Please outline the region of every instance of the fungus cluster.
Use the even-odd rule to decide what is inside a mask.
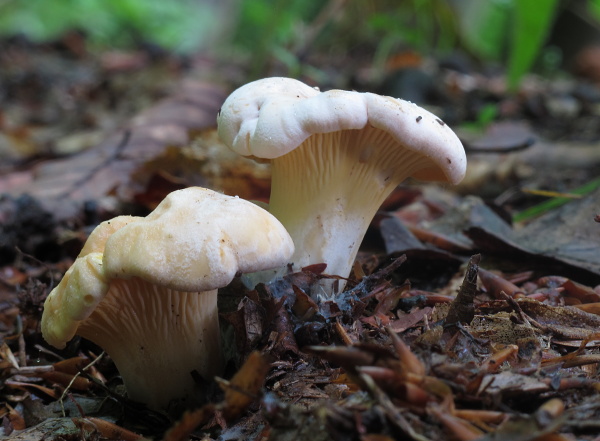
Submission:
[[[172,192],[146,217],[121,216],[99,225],[91,234],[78,258],[46,300],[42,321],[43,338],[60,349],[77,334],[99,345],[112,357],[124,381],[129,397],[156,409],[165,409],[173,399],[193,401],[196,394],[195,374],[208,379],[221,371],[222,365],[217,308],[217,289],[228,285],[237,273],[254,273],[275,268],[266,277],[283,274],[289,261],[298,269],[314,263],[327,263],[327,273],[348,277],[365,231],[384,199],[401,182],[411,176],[422,180],[458,183],[465,175],[466,161],[464,149],[453,131],[434,115],[410,102],[374,94],[335,90],[324,92],[289,78],[269,78],[247,84],[230,94],[217,117],[219,136],[238,154],[272,161],[272,180],[269,212],[249,202],[198,187]],[[331,286],[322,285],[326,297],[332,296]]]
[[[322,92],[299,81],[287,78],[267,78],[244,85],[232,93],[226,100],[217,118],[219,135],[228,146],[241,155],[271,160],[272,175],[269,211],[279,219],[289,232],[296,246],[292,261],[296,270],[311,264],[327,263],[327,273],[345,277],[349,275],[360,244],[373,217],[385,199],[398,184],[409,177],[427,181],[458,183],[464,176],[466,169],[466,155],[461,142],[450,128],[434,115],[415,104],[399,99],[367,93],[337,90]]]
[[[101,346],[113,359],[122,377],[130,398],[156,409],[165,409],[173,399],[192,401],[197,391],[194,373],[208,380],[221,371],[222,365],[217,304],[217,289],[228,285],[237,273],[257,271],[285,264],[293,251],[293,244],[288,234],[278,221],[266,211],[249,202],[201,188],[195,187],[170,193],[147,218],[122,216],[100,224],[91,234],[78,258],[46,300],[42,321],[43,337],[53,346],[62,348],[77,334]]]

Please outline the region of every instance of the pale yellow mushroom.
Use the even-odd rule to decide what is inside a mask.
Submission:
[[[208,380],[222,371],[222,362],[217,305],[217,289],[228,285],[237,273],[259,271],[285,264],[293,252],[293,242],[281,224],[266,211],[247,201],[201,188],[195,187],[171,193],[145,218],[123,216],[103,223],[96,228],[86,243],[82,252],[60,283],[47,298],[42,319],[42,335],[52,345],[62,349],[75,334],[86,338],[100,346],[111,356],[123,379],[129,397],[156,409],[165,409],[173,399],[194,402],[198,392],[193,372]]]
[[[290,78],[267,78],[241,86],[226,99],[217,118],[219,134],[224,143],[241,155],[272,160],[272,175],[269,211],[279,219],[293,238],[296,248],[292,261],[296,270],[308,265],[323,262],[327,264],[326,272],[344,277],[349,275],[360,244],[372,219],[382,203],[395,187],[408,177],[429,181],[459,183],[466,172],[466,155],[460,140],[444,122],[423,108],[403,100],[369,93],[335,90],[323,92]]]

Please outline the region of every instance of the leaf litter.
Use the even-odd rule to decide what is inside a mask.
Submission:
[[[575,433],[579,439],[593,439],[600,428],[593,423],[600,411],[597,375],[600,317],[584,310],[598,304],[598,289],[566,277],[539,273],[539,269],[517,272],[482,269],[488,255],[466,256],[445,251],[458,265],[457,271],[437,286],[403,272],[413,259],[404,254],[360,255],[367,273],[351,277],[347,289],[330,301],[316,301],[309,295],[321,279],[329,277],[324,266],[315,265],[248,292],[239,281],[224,289],[222,316],[229,330],[233,353],[228,380],[219,380],[207,395],[207,405],[176,418],[159,415],[126,400],[111,362],[103,356],[99,363],[86,368],[97,355],[87,342],[77,340],[66,352],[72,355],[52,364],[46,361],[59,354],[45,352],[37,327],[46,285],[26,284],[21,287],[20,303],[7,302],[0,311],[0,322],[7,328],[0,357],[3,366],[4,426],[16,436],[42,434],[59,439],[64,434],[103,437],[107,439],[135,439],[141,435],[170,441],[192,439],[432,439],[567,439]],[[75,405],[64,418],[56,407],[58,401],[79,403],[83,399],[90,400],[85,408]],[[42,280],[66,268],[47,265],[33,272]],[[53,415],[33,425],[31,411],[41,408]],[[36,368],[33,358],[41,362]]]
[[[344,440],[381,441],[397,439],[432,440],[594,440],[600,432],[598,364],[600,360],[600,273],[598,259],[598,191],[571,202],[523,226],[513,225],[501,206],[474,196],[463,197],[430,187],[397,189],[373,224],[345,291],[328,301],[317,301],[319,280],[331,277],[324,265],[314,265],[248,292],[238,280],[221,291],[220,308],[229,363],[223,378],[208,381],[204,406],[175,416],[154,412],[128,400],[112,361],[90,342],[77,338],[63,351],[50,350],[39,336],[39,321],[44,298],[69,266],[94,222],[136,203],[149,210],[169,191],[189,185],[206,185],[264,201],[268,193],[268,175],[263,167],[235,161],[219,144],[210,126],[223,91],[215,84],[192,81],[107,136],[88,151],[68,157],[48,158],[34,167],[21,166],[18,175],[3,174],[0,185],[7,195],[1,215],[10,253],[0,274],[0,381],[2,430],[10,439],[75,439],[254,440]],[[104,204],[102,210],[85,210],[86,203],[108,199],[123,205]],[[531,155],[535,148],[529,142],[512,155]],[[62,202],[76,205],[70,211],[56,208]],[[49,212],[60,213],[65,218],[49,220]],[[518,161],[505,163],[508,171]],[[15,152],[14,163],[23,159]]]

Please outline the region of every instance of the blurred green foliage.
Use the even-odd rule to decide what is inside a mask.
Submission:
[[[93,45],[107,47],[129,47],[141,41],[150,42],[178,52],[189,52],[197,49],[208,29],[216,25],[211,17],[211,8],[204,3],[193,0],[148,1],[142,0],[0,0],[0,35],[13,35],[22,34],[35,41],[42,42],[59,37],[63,32],[73,29],[84,31]]]
[[[546,39],[560,10],[566,3],[554,0],[271,0],[0,0],[0,35],[22,33],[34,40],[41,41],[55,38],[69,28],[84,30],[93,45],[107,47],[132,46],[141,41],[154,43],[177,52],[191,52],[210,47],[249,66],[250,78],[266,75],[274,62],[286,67],[290,76],[297,76],[308,71],[322,76],[323,60],[357,52],[368,59],[374,72],[382,72],[388,59],[397,52],[411,48],[427,55],[444,53],[460,48],[483,62],[495,62],[506,67],[508,83],[514,90],[524,74],[530,71],[541,57]],[[600,0],[581,0],[592,16],[600,20]],[[321,58],[311,66],[309,61],[313,53],[322,54]]]
[[[588,4],[590,12],[594,16],[596,20],[600,20],[600,0],[588,0]]]
[[[412,0],[403,2],[398,2],[391,8],[375,11],[367,18],[366,24],[377,37],[378,44],[374,56],[374,64],[376,68],[383,68],[385,62],[394,51],[398,49],[399,44],[412,48],[423,53],[440,52],[446,52],[452,50],[457,44],[457,25],[454,12],[446,0]]]
[[[552,25],[559,4],[557,0],[519,0],[514,3],[514,23],[511,27],[512,31],[510,37],[507,80],[510,88],[515,89],[523,75],[529,71],[541,50]]]
[[[248,56],[248,60],[250,67],[250,77],[258,78],[267,66],[268,67],[273,56],[289,67],[291,77],[299,68],[299,60],[291,52],[295,45],[296,39],[302,31],[304,24],[312,21],[321,8],[322,3],[317,1],[297,0],[242,0],[240,4],[239,16],[233,33],[232,44]]]
[[[460,30],[466,47],[483,60],[502,62],[506,61],[507,69],[507,79],[509,87],[514,90],[518,85],[523,75],[531,70],[543,47],[559,9],[560,3],[556,0],[491,0],[489,1],[474,1],[466,2],[467,6],[461,18]]]

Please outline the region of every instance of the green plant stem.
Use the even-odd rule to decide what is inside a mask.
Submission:
[[[543,202],[528,208],[514,215],[513,220],[514,223],[525,221],[538,216],[574,200],[573,198],[563,197],[556,197]],[[600,187],[600,178],[597,178],[569,192],[578,195],[585,195]]]

